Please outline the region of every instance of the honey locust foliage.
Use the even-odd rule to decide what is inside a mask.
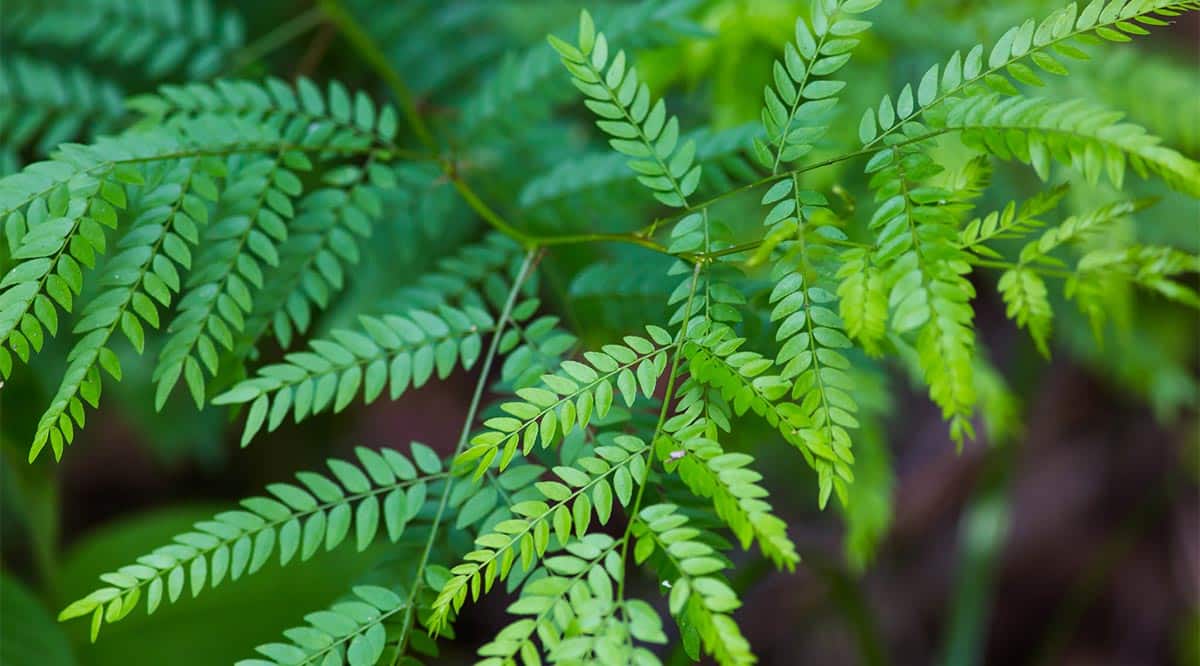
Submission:
[[[831,499],[847,521],[851,566],[862,567],[888,527],[891,474],[884,444],[888,359],[910,369],[961,447],[976,432],[1013,432],[1012,401],[978,342],[976,291],[996,290],[1009,316],[1047,357],[1071,320],[1087,320],[1098,336],[1135,327],[1134,290],[1166,308],[1197,308],[1198,255],[1130,231],[1159,195],[1174,200],[1200,196],[1200,165],[1124,114],[1090,98],[1061,98],[1050,77],[1072,77],[1076,63],[1162,28],[1200,4],[1176,0],[1104,0],[1069,4],[997,32],[997,39],[942,58],[897,92],[855,90],[854,67],[881,0],[811,0],[768,72],[759,120],[734,128],[701,127],[692,108],[638,74],[636,48],[702,38],[689,0],[651,0],[573,25],[488,67],[480,64],[510,45],[447,46],[486,12],[451,17],[442,3],[319,3],[362,60],[353,81],[379,80],[354,93],[340,82],[223,77],[243,62],[241,18],[200,1],[20,3],[4,26],[0,153],[12,174],[0,179],[0,392],[44,384],[45,410],[28,425],[29,459],[64,456],[108,384],[124,379],[138,404],[232,410],[245,447],[290,422],[300,424],[408,393],[457,373],[475,375],[476,388],[457,441],[410,445],[411,454],[362,447],[245,500],[111,573],[60,616],[90,619],[92,631],[256,574],[271,560],[285,566],[346,544],[417,553],[346,592],[240,664],[416,664],[454,636],[454,622],[486,594],[509,594],[512,621],[479,649],[480,664],[657,664],[672,634],[691,658],[741,665],[757,661],[734,613],[743,602],[725,577],[737,548],[788,572],[803,564],[768,491],[777,479],[755,457],[798,460],[796,479],[823,509]],[[1005,168],[1057,184],[1025,193],[992,188],[989,175]],[[577,121],[591,117],[608,147],[579,161],[563,150],[587,135]],[[71,69],[37,55],[40,45],[77,47],[87,57]],[[546,121],[573,91],[584,107]],[[596,245],[582,264],[562,247]],[[416,106],[404,79],[436,104]],[[643,599],[647,577],[667,599]],[[755,190],[742,209],[731,195]]]

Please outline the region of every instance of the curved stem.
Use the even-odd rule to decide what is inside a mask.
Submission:
[[[491,226],[498,231],[531,249],[537,246],[541,241],[521,230],[516,228],[493,209],[486,204],[454,170],[453,165],[443,161],[443,169],[449,179],[467,204],[482,218]]]
[[[386,55],[367,31],[338,0],[319,0],[318,5],[319,9],[343,34],[351,44],[385,82],[395,95],[408,123],[420,142],[427,148],[433,150],[436,145],[435,139],[418,111],[413,94],[397,71],[390,63]]]
[[[576,234],[557,236],[539,236],[520,229],[487,204],[460,176],[451,160],[440,159],[442,171],[465,201],[489,226],[529,248],[601,242],[627,243],[665,254],[672,254],[650,237],[662,226],[675,222],[692,212],[703,209],[734,195],[790,177],[883,150],[883,146],[871,146],[819,162],[768,176],[700,203],[687,206],[686,210],[670,217],[660,218],[639,230],[625,234]],[[337,0],[318,0],[322,12],[336,25],[393,92],[401,106],[408,123],[423,145],[430,150],[436,149],[435,141],[417,108],[412,94],[403,79],[368,32]],[[685,261],[698,262],[739,251],[730,248],[713,255],[672,255]],[[904,145],[936,136],[950,130],[940,130],[895,144]],[[758,247],[756,243],[746,245],[744,249]]]
[[[532,535],[539,525],[547,523],[557,510],[571,504],[579,497],[585,496],[601,482],[605,482],[620,470],[628,468],[633,460],[642,455],[652,456],[651,446],[643,444],[640,449],[628,450],[629,455],[623,460],[614,463],[604,472],[593,477],[583,485],[573,489],[567,497],[550,505],[542,513],[528,516],[523,529],[503,534],[508,540],[506,544],[494,550],[485,558],[471,560],[467,563],[472,569],[471,577],[482,571],[486,571],[504,558],[507,552],[517,552],[524,537]],[[451,607],[454,602],[448,601],[435,609],[436,618],[433,623],[441,627],[449,624],[448,609],[443,614],[438,612]]]
[[[522,419],[520,425],[506,436],[511,437],[520,436],[531,428],[536,428],[545,416],[550,413],[555,412],[565,403],[571,403],[581,395],[590,393],[598,386],[603,383],[608,383],[619,374],[667,350],[678,347],[680,342],[676,341],[659,348],[655,348],[644,354],[637,354],[633,361],[621,363],[612,370],[602,374],[598,374],[597,378],[582,386],[576,391],[570,394],[560,396],[555,402],[542,408],[534,415],[526,419]],[[489,449],[499,449],[500,444],[488,444]],[[564,431],[560,434],[566,436],[570,431]]]

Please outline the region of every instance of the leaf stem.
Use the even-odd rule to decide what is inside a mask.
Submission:
[[[303,34],[321,23],[324,15],[320,8],[314,7],[290,19],[240,50],[232,58],[228,71],[237,72],[248,65],[278,49],[288,42]]]
[[[660,227],[674,223],[691,213],[708,207],[733,196],[789,178],[849,160],[879,152],[888,148],[895,148],[927,140],[953,131],[957,131],[962,128],[942,128],[885,147],[875,146],[868,147],[852,152],[843,154],[817,162],[800,166],[794,169],[766,176],[758,180],[727,191],[704,201],[693,204],[690,210],[666,217],[658,218],[633,234],[633,236],[645,237],[657,231]]]
[[[428,149],[433,150],[436,146],[435,139],[418,111],[413,94],[397,71],[390,63],[386,55],[367,31],[338,0],[318,0],[318,8],[343,34],[351,44],[385,82],[395,95],[408,123],[420,142]]]
[[[466,446],[493,363],[497,355],[504,329],[511,316],[522,286],[530,273],[540,251],[532,248],[527,254],[497,321],[496,327],[484,359],[468,411],[452,458],[456,458]],[[390,663],[397,664],[404,651],[410,628],[414,619],[413,608],[424,578],[424,574],[448,501],[455,477],[447,478],[431,527],[430,532],[417,567],[405,609],[396,650]]]
[[[1172,2],[1162,4],[1147,2],[1131,15],[1124,11],[1114,12],[1108,20],[1095,22],[1081,29],[1078,24],[1066,33],[1021,52],[1012,51],[999,64],[993,65],[989,62],[987,68],[981,68],[977,75],[971,78],[964,77],[957,85],[947,90],[943,90],[931,100],[918,108],[907,117],[898,119],[894,124],[867,143],[866,147],[876,146],[891,134],[901,130],[916,118],[923,116],[932,108],[937,106],[954,96],[1008,68],[1015,63],[1054,48],[1063,43],[1087,33],[1097,31],[1125,21],[1131,22],[1157,11],[1188,4],[1187,2]]]
[[[983,267],[1001,269],[1015,269],[1023,266],[1013,262],[988,260],[973,257],[968,260],[972,265]],[[1067,279],[1074,277],[1074,273],[1026,264],[1024,263],[1023,268],[1048,276],[1063,279]]]
[[[500,214],[486,204],[454,170],[453,166],[447,162],[443,162],[443,168],[444,172],[466,203],[485,221],[496,230],[513,239],[532,250],[539,245],[540,240],[515,227],[504,219]]]
[[[673,216],[659,219],[637,231],[625,234],[576,234],[557,236],[539,236],[518,228],[485,202],[458,173],[453,161],[446,158],[439,159],[443,172],[463,199],[488,225],[530,249],[549,246],[607,242],[631,244],[665,254],[673,254],[651,238],[660,226],[672,223],[695,211],[703,209],[734,195],[780,180],[885,149],[874,146],[766,177],[689,207],[684,211]],[[412,94],[399,73],[363,26],[336,0],[319,0],[319,7],[340,30],[390,88],[400,104],[406,119],[419,140],[430,150],[436,149],[436,143],[417,108]],[[732,247],[711,255],[671,255],[695,263],[737,252]],[[950,130],[940,130],[895,144],[904,145],[942,134]],[[744,245],[744,249],[756,248],[759,243]]]
[[[539,244],[546,246],[576,244],[594,242],[607,242],[631,244],[665,254],[670,254],[665,247],[649,238],[633,234],[605,233],[592,233],[588,234],[581,234],[545,237],[538,239]]]
[[[806,63],[803,79],[797,82],[796,91],[796,99],[790,106],[786,124],[780,137],[775,152],[775,157],[772,167],[772,174],[777,174],[782,160],[782,156],[787,147],[787,144],[791,134],[792,126],[796,119],[796,113],[805,99],[804,91],[812,77],[813,66],[817,63],[829,35],[827,31],[820,35],[812,60]],[[796,31],[800,32],[800,26],[796,25]]]
[[[702,267],[706,265],[706,261],[697,261],[694,266],[691,286],[669,372],[668,381],[655,430],[648,443],[650,452],[644,476],[641,482],[634,502],[629,511],[629,519],[621,540],[621,564],[627,563],[628,549],[633,527],[635,525],[655,458],[653,451],[655,442],[661,433],[669,411],[675,387],[684,339],[687,335],[691,318],[691,311]],[[623,605],[626,576],[622,576],[618,584],[617,603]]]

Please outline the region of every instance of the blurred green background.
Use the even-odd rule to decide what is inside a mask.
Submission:
[[[859,400],[874,417],[863,430],[859,474],[877,476],[884,491],[869,507],[875,527],[847,535],[838,513],[811,510],[812,480],[790,450],[760,446],[749,428],[740,445],[751,448],[805,562],[789,577],[746,558],[734,579],[746,602],[737,616],[763,664],[1200,664],[1200,439],[1196,313],[1130,295],[1099,343],[1070,307],[1056,321],[1054,359],[1047,363],[1003,315],[1003,305],[991,289],[981,289],[977,320],[990,362],[985,376],[985,436],[957,454],[934,408],[897,367],[868,383]],[[393,404],[377,402],[280,430],[240,451],[230,415],[215,407],[199,413],[181,396],[155,415],[148,386],[154,350],[121,356],[125,374],[61,462],[24,463],[32,423],[52,392],[66,348],[55,341],[32,368],[0,390],[0,666],[231,663],[336,598],[394,553],[343,548],[282,572],[270,565],[254,577],[106,628],[96,646],[87,644],[86,623],[57,624],[52,617],[64,603],[93,589],[98,574],[129,562],[216,510],[356,445],[399,447],[414,439],[449,453],[472,385],[462,373]],[[545,50],[545,33],[567,34],[582,3],[545,0],[355,0],[346,4],[367,23],[421,98],[422,110],[452,137],[506,54]],[[654,215],[627,180],[558,192],[551,166],[566,161],[586,172],[607,159],[604,147],[575,108],[568,79],[555,73],[537,84],[538,96],[557,103],[492,113],[488,127],[456,146],[488,197],[543,230],[630,229]],[[699,0],[680,4],[673,29],[637,41],[638,68],[689,126],[731,130],[756,119],[771,66],[808,3],[787,0]],[[897,0],[872,13],[876,28],[856,52],[828,149],[856,136],[858,112],[960,48],[992,41],[1011,25],[1050,9],[1038,1]],[[1048,94],[1084,96],[1120,109],[1193,159],[1200,158],[1200,23],[1191,15],[1170,29],[1079,66]],[[435,257],[479,237],[483,228],[436,175],[413,168],[411,194],[389,202],[389,224],[379,229],[345,290],[313,328],[325,331],[419,276]],[[635,248],[586,248],[555,253],[544,262],[543,298],[587,345],[601,343],[665,312],[665,261]],[[215,3],[238,22],[214,75],[336,78],[384,97],[384,88],[308,2]],[[156,71],[153,53],[124,62],[81,39],[73,47],[31,39],[22,18],[46,9],[38,0],[0,3],[0,67],[10,87],[23,60],[45,59],[100,71],[126,94],[192,78],[185,66]],[[1119,233],[1200,252],[1200,206],[1138,180],[1133,193],[1164,198]],[[44,119],[27,137],[0,123],[0,172],[11,172],[59,140],[86,138],[129,122],[119,107],[99,103],[84,125],[60,127]],[[463,642],[444,652],[444,663],[464,663],[504,620],[503,603],[492,599],[459,625]],[[871,204],[854,165],[820,172],[838,213],[861,221]],[[981,209],[990,209],[1039,187],[1029,169],[998,168]],[[747,230],[761,224],[752,194],[722,206],[720,222]],[[1116,196],[1105,187],[1072,182],[1067,211]],[[716,170],[735,183],[749,166],[738,151],[727,151]],[[587,4],[599,17],[625,3],[599,0]],[[615,272],[580,269],[600,259]],[[749,321],[748,334],[761,333],[762,322]]]

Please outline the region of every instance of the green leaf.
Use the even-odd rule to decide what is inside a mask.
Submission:
[[[355,512],[356,544],[357,550],[362,551],[373,542],[379,525],[380,511],[380,504],[376,496],[370,495],[360,502]]]
[[[653,394],[658,378],[659,373],[655,365],[651,360],[648,359],[641,362],[637,368],[637,379],[643,395],[650,396]]]
[[[459,529],[482,520],[496,506],[498,495],[495,489],[488,487],[478,491],[466,502],[460,510],[456,526]]]
[[[441,461],[438,455],[431,449],[427,446],[418,442],[413,442],[411,445],[413,459],[422,472],[429,474],[434,474],[441,471]]]
[[[592,498],[598,521],[603,525],[606,525],[611,515],[612,507],[612,490],[606,481],[601,480],[594,486]]]
[[[139,354],[143,352],[145,343],[145,336],[144,331],[140,323],[132,312],[126,311],[122,313],[120,322],[121,328],[127,338]]]

